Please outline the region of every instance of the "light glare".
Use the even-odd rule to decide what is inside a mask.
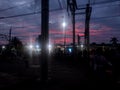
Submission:
[[[29,45],[29,48],[32,49],[33,49],[33,45]]]
[[[64,23],[63,21],[62,26],[65,27],[66,25],[65,21]]]
[[[2,49],[5,49],[7,47],[3,46],[2,45]]]

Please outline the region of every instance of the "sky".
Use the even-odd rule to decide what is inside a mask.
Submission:
[[[41,33],[41,13],[36,13],[40,11],[41,11],[41,0],[0,0],[0,18],[3,17],[15,16],[18,15],[30,13],[34,13],[34,14],[23,16],[8,18],[0,19],[0,44],[2,44],[7,43],[7,42],[6,38],[2,38],[1,34],[8,35],[9,33],[10,28],[12,28],[12,36],[16,36],[17,37],[25,44],[34,42],[36,37]],[[90,4],[92,8],[91,18],[90,23],[90,42],[103,43],[109,43],[111,37],[116,37],[119,41],[120,43],[120,30],[119,32],[120,26],[120,10],[119,12],[120,6],[120,0],[90,0]],[[66,32],[66,42],[69,43],[67,44],[72,43],[72,26],[70,14],[68,17],[68,13],[66,9],[66,0],[49,0],[50,11],[49,16],[49,38],[51,43],[59,43],[63,44],[64,40],[64,35]],[[81,42],[84,43],[84,35],[85,19],[85,15],[83,14],[81,15],[76,15],[76,21],[75,28],[76,34],[76,42],[77,40],[77,35],[80,35],[81,37]],[[77,2],[78,7],[82,8],[83,7],[88,3],[88,0],[76,0]],[[66,24],[65,28],[62,27],[62,24],[65,20]],[[78,12],[85,12],[85,10],[81,10]]]

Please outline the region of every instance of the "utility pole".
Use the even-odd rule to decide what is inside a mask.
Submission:
[[[72,30],[73,34],[73,54],[75,55],[76,50],[75,52],[76,49],[75,44],[75,14],[77,7],[76,0],[67,0],[67,4],[69,9],[70,9],[72,17],[72,19],[73,31]]]
[[[9,44],[11,44],[11,37],[12,27],[11,25],[9,32]]]
[[[85,41],[85,47],[88,54],[87,56],[89,57],[89,28],[90,18],[92,9],[93,8],[89,6],[91,5],[89,4],[86,5],[86,8],[78,8],[77,5],[76,0],[67,0],[67,11],[70,9],[72,17],[73,31],[73,50],[74,52],[72,53],[75,53],[75,15],[79,14],[86,14],[85,25],[85,37],[84,35]],[[85,9],[85,13],[84,12],[76,13],[76,10],[83,10],[81,9]],[[89,3],[90,3],[90,0],[89,1]],[[69,12],[68,13],[69,15]]]
[[[64,54],[66,50],[66,31],[64,29]]]
[[[80,41],[81,38],[78,34],[77,36],[78,42],[78,46],[79,46],[81,42]]]
[[[41,48],[41,60],[40,58],[41,64],[40,63],[41,72],[41,80],[43,84],[48,80],[48,52],[49,54],[48,50],[48,46],[47,48],[49,41],[49,22],[48,24],[49,20],[49,0],[41,0],[41,5],[42,3],[41,8],[41,35],[42,41],[41,45],[42,43]]]
[[[89,40],[89,33],[90,35],[89,28],[90,21],[91,11],[92,9],[88,3],[86,6],[86,13],[85,26],[85,44],[86,50],[88,54],[88,58],[89,56],[89,43],[90,45]]]
[[[75,8],[74,6],[72,13],[72,18],[73,30],[73,53],[75,53]]]

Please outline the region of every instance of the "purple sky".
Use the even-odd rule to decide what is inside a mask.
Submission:
[[[117,37],[120,42],[120,30],[119,32],[120,26],[120,10],[119,12],[120,4],[120,0],[99,0],[101,1],[95,0],[91,0],[91,5],[93,9],[92,11],[90,27],[90,42],[95,42],[100,43],[104,42],[107,43],[109,42],[111,37]],[[16,36],[20,38],[23,43],[27,43],[34,42],[35,38],[40,34],[41,30],[41,14],[39,13],[40,14],[35,14],[27,16],[18,17],[2,19],[0,21],[0,34],[4,34],[8,35],[10,27],[12,26],[12,36]],[[50,41],[56,43],[63,43],[63,32],[62,21],[63,23],[64,19],[67,24],[65,28],[66,34],[66,39],[67,43],[72,43],[72,28],[71,19],[68,15],[66,11],[66,0],[54,0],[50,0],[50,10],[49,25]],[[40,1],[42,0],[0,0],[0,17],[5,17],[10,16],[23,14],[40,11],[40,6],[41,8]],[[76,17],[76,35],[78,35],[78,34],[82,36],[84,35],[84,27],[85,15],[79,15],[77,16]],[[87,2],[89,1],[85,0],[76,0],[79,7],[84,7]],[[7,41],[5,39],[0,37],[0,44],[4,43]],[[61,2],[61,8],[58,2],[59,1]]]

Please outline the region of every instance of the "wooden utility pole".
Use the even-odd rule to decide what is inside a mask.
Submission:
[[[86,5],[86,8],[78,8],[77,5],[76,0],[67,0],[67,11],[70,10],[71,12],[72,17],[73,31],[73,50],[74,52],[72,53],[75,53],[75,15],[79,14],[86,14],[85,25],[85,37],[84,35],[85,39],[85,47],[89,57],[89,43],[90,45],[89,41],[90,43],[89,38],[89,28],[90,18],[92,9],[93,8],[89,6],[91,5],[89,4]],[[76,10],[83,10],[81,9],[85,9],[85,13],[84,12],[76,13]],[[90,3],[90,0],[89,1],[89,3]],[[69,15],[69,12],[68,13]]]
[[[11,44],[12,34],[11,36],[12,32],[12,27],[10,27],[9,34],[9,44]]]
[[[72,14],[72,19],[73,31],[73,53],[75,53],[75,9],[73,9]]]
[[[72,29],[73,35],[73,52],[74,56],[76,52],[75,49],[76,49],[75,44],[75,14],[77,7],[76,0],[67,0],[67,2],[68,10],[69,8],[72,16],[72,20],[73,30]]]
[[[42,41],[41,45],[42,43],[41,48],[41,60],[40,58],[41,64],[40,63],[41,72],[41,79],[42,83],[46,82],[48,79],[48,55],[49,51],[48,53],[48,49],[47,45],[48,47],[49,37],[49,0],[41,0],[41,5],[42,3],[41,8],[41,35]]]
[[[85,47],[88,54],[89,56],[89,43],[90,45],[89,40],[89,34],[90,36],[89,27],[90,21],[91,11],[92,9],[88,3],[86,6],[86,13],[85,26]]]
[[[78,46],[82,43],[80,41],[81,37],[78,35],[77,34]]]

